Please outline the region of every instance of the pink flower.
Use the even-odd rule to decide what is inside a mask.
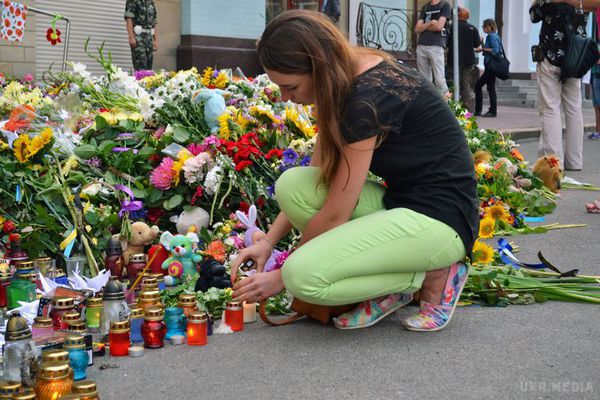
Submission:
[[[213,145],[216,147],[220,146],[221,144],[219,138],[213,135],[206,137],[203,144],[206,146]]]
[[[155,187],[160,190],[166,190],[170,189],[173,180],[175,176],[173,169],[174,161],[170,157],[165,157],[162,161],[160,165],[153,170],[150,177],[151,184]]]
[[[28,73],[24,75],[23,80],[24,81],[28,83],[32,82],[34,79],[33,75]]]
[[[466,119],[470,119],[473,115],[472,113],[468,112],[466,112],[464,116],[465,116]]]
[[[165,127],[161,127],[155,131],[154,136],[156,139],[160,139],[164,133],[166,129]]]
[[[201,145],[193,143],[189,143],[191,144],[188,144],[187,149],[195,156],[205,151],[206,147],[205,145]]]

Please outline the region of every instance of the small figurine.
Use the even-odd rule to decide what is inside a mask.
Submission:
[[[226,268],[221,264],[212,258],[208,258],[200,264],[200,276],[197,281],[195,287],[195,291],[199,291],[206,292],[211,287],[222,289],[231,287],[231,282],[230,277],[226,272]]]

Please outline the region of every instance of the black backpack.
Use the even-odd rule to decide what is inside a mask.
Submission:
[[[572,29],[571,25],[567,19],[566,13],[561,13],[567,39],[567,46],[561,70],[560,80],[564,82],[569,78],[575,78],[580,79],[597,63],[600,58],[600,53],[597,45],[593,39],[575,33]]]

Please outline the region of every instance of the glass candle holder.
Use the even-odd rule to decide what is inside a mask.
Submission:
[[[123,356],[127,356],[130,345],[130,331],[129,321],[112,321],[109,334],[110,354],[117,357]]]
[[[36,400],[37,398],[36,393],[33,391],[28,391],[27,392],[23,392],[16,394],[9,398],[12,400]],[[3,399],[2,395],[1,397],[0,395],[0,399]]]
[[[69,310],[62,314],[61,321],[61,325],[66,326],[63,330],[69,330],[71,323],[78,322],[76,321],[81,321],[80,319],[80,315],[77,311],[73,310]]]
[[[19,261],[16,265],[16,271],[10,284],[7,288],[7,294],[8,308],[10,309],[15,308],[20,306],[19,301],[24,302],[34,302],[36,295],[36,285],[29,280],[29,276],[33,271],[33,261]]]
[[[49,349],[51,350],[46,350],[42,352],[42,356],[41,357],[42,363],[47,362],[51,362],[58,363],[56,362],[69,363],[69,355],[67,350],[61,349]]]
[[[178,307],[182,309],[186,318],[188,318],[191,313],[199,311],[197,307],[197,302],[196,298],[194,294],[181,294],[179,297]]]
[[[69,352],[69,365],[73,368],[75,381],[82,380],[87,377],[86,370],[89,360],[88,352],[85,349],[85,340],[83,336],[79,335],[68,335],[62,347]]]
[[[123,274],[124,261],[123,256],[123,252],[121,244],[119,240],[115,238],[110,238],[108,244],[106,251],[105,264],[105,268],[110,271],[111,275],[117,277],[119,280]]]
[[[165,320],[167,331],[165,339],[169,339],[173,336],[185,336],[186,328],[186,317],[185,317],[182,309],[178,307],[170,307],[165,310]]]
[[[8,295],[7,291],[8,287],[10,284],[10,274],[2,273],[0,275],[0,308],[3,308],[8,306]]]
[[[140,343],[144,341],[141,332],[141,327],[144,321],[144,310],[141,308],[133,305],[130,309],[130,325],[131,329],[130,336],[131,342],[136,343]]]
[[[249,303],[243,302],[243,322],[245,323],[249,323],[257,321],[256,303]]]
[[[83,276],[84,271],[86,270],[87,264],[87,258],[82,255],[73,255],[72,257],[65,259],[66,263],[66,270],[68,278],[74,278],[74,273],[77,272],[79,276]]]
[[[153,274],[157,281],[158,290],[160,291],[165,290],[164,275],[161,273],[157,273],[159,274]]]
[[[47,337],[51,337],[54,335],[54,331],[52,321],[52,319],[48,317],[36,317],[32,326],[32,334],[33,338]]]
[[[129,261],[127,265],[127,272],[129,279],[132,283],[136,281],[139,275],[145,267],[148,261],[148,256],[145,254],[139,253],[141,254],[134,254],[130,256]]]
[[[89,332],[94,333],[98,332],[100,327],[101,316],[102,312],[103,302],[102,298],[98,297],[89,297],[86,302],[86,325]]]
[[[158,291],[158,282],[156,278],[152,275],[148,276],[145,276],[142,281],[141,288],[142,286],[142,291]]]
[[[56,362],[43,362],[39,369],[35,389],[38,400],[55,400],[66,394],[70,393],[73,384],[73,380],[69,373],[70,366],[67,364]]]
[[[187,335],[188,345],[199,346],[207,344],[207,338],[208,334],[207,327],[207,314],[199,312],[193,312],[189,317],[187,323]]]
[[[238,331],[242,331],[244,328],[244,322],[243,307],[241,302],[231,301],[226,303],[224,314],[225,322],[234,332]]]
[[[89,380],[82,380],[74,383],[72,389],[72,393],[80,396],[82,400],[99,400],[99,397],[96,382]]]
[[[40,272],[44,277],[47,277],[49,272],[54,266],[55,262],[56,261],[49,257],[42,257],[44,258],[40,258],[34,259],[33,264],[34,262],[34,268],[36,272]]]
[[[0,399],[12,399],[14,395],[18,394],[21,390],[22,387],[20,382],[12,381],[0,381]]]
[[[68,328],[68,324],[62,321],[62,317],[66,312],[70,311],[74,311],[74,302],[72,298],[66,297],[58,297],[53,299],[52,308],[50,312],[50,317],[52,318],[53,326],[54,330],[65,330]]]
[[[144,318],[144,322],[142,325],[141,330],[144,341],[144,347],[149,348],[160,348],[164,346],[164,339],[166,335],[166,325],[163,320],[163,311],[159,308],[150,308],[145,310]]]
[[[68,331],[75,334],[84,335],[88,333],[85,322],[80,320],[77,321],[69,322],[69,326]]]

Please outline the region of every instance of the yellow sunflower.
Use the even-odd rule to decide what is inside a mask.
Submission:
[[[227,113],[223,113],[219,118],[218,116],[219,126],[219,137],[228,141],[232,133],[229,125],[229,121],[233,118]]]
[[[506,210],[502,204],[497,204],[486,208],[485,213],[485,217],[490,217],[494,219],[495,220],[501,220],[507,222],[509,221],[510,215]]]
[[[29,153],[30,140],[28,134],[21,134],[13,143],[13,151],[16,159],[21,163],[26,162],[31,156]]]
[[[204,86],[206,86],[210,85],[211,79],[214,72],[214,71],[211,67],[207,67],[203,72],[203,76],[201,82]]]
[[[479,237],[484,238],[493,238],[495,230],[495,226],[496,220],[488,216],[485,216],[480,222],[479,233]]]
[[[472,250],[473,256],[473,264],[486,265],[492,262],[494,257],[494,251],[492,247],[483,242],[476,240]]]
[[[227,87],[229,83],[228,75],[224,72],[220,72],[216,78],[215,81],[215,86],[220,89],[223,89]]]

